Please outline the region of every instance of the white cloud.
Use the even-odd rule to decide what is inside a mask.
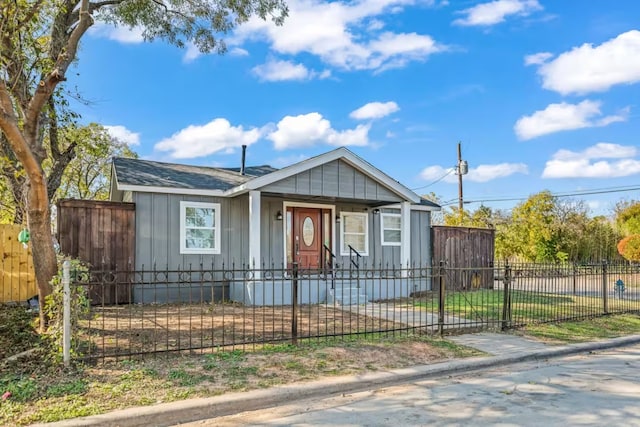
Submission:
[[[553,55],[552,53],[546,52],[541,52],[539,53],[533,54],[525,56],[525,61],[524,61],[526,66],[533,65],[540,65],[544,63],[550,59]]]
[[[499,163],[501,164],[489,165],[481,165],[476,168],[470,168],[468,174],[464,178],[473,182],[487,182],[499,178],[507,177],[517,173],[524,174],[528,174],[528,166],[522,163]]]
[[[121,125],[104,125],[104,127],[111,137],[116,139],[130,146],[140,145],[140,134],[132,131]]]
[[[559,150],[553,155],[553,159],[558,160],[594,159],[609,158],[626,158],[635,157],[638,153],[638,148],[634,146],[624,146],[617,144],[601,142],[587,148],[581,152],[576,152],[563,149]]]
[[[537,0],[496,0],[491,2],[479,4],[473,7],[460,11],[466,17],[454,20],[454,24],[464,26],[490,26],[504,22],[506,17],[513,15],[526,16],[532,13],[543,9]]]
[[[249,56],[249,52],[245,49],[239,48],[240,47],[235,47],[229,50],[229,55],[234,56],[242,57],[245,56]]]
[[[614,85],[623,84],[631,84],[640,81],[640,31],[633,30],[622,34],[597,46],[587,43],[561,54],[552,61],[542,64],[537,71],[543,80],[543,87],[564,94],[583,94],[591,92],[604,92]]]
[[[303,154],[299,154],[297,155],[293,155],[289,156],[279,157],[273,160],[268,164],[270,164],[276,167],[281,168],[289,166],[293,164],[298,163],[308,158],[309,157]]]
[[[359,120],[376,119],[384,117],[395,112],[399,111],[398,104],[392,101],[383,103],[381,102],[374,102],[368,103],[361,107],[351,112],[350,115],[351,118]]]
[[[578,104],[571,104],[563,102],[558,104],[550,104],[546,109],[537,111],[530,116],[523,116],[516,123],[514,127],[515,132],[519,139],[526,140],[538,137],[544,135],[561,131],[604,126],[616,122],[626,121],[628,114],[628,109],[623,109],[617,114],[599,118],[602,114],[600,109],[601,103],[597,101],[584,100]]]
[[[423,61],[435,53],[446,51],[447,47],[435,42],[430,36],[413,33],[376,33],[381,26],[374,20],[394,12],[394,7],[403,8],[419,0],[364,0],[356,2],[337,1],[329,2],[318,0],[292,0],[288,3],[289,15],[284,26],[277,26],[270,22],[255,18],[239,27],[230,43],[239,44],[247,40],[267,41],[274,52],[286,55],[296,55],[302,53],[308,53],[319,57],[324,63],[343,70],[379,70],[402,66],[410,61]],[[426,0],[427,5],[434,5],[433,0]]]
[[[278,60],[270,59],[267,63],[259,65],[253,68],[252,71],[261,81],[283,81],[294,80],[301,81],[315,79],[315,78],[322,79],[330,77],[330,71],[328,70],[321,72],[310,70],[302,64],[297,64],[290,61]]]
[[[475,168],[470,168],[464,179],[470,181],[484,183],[495,179],[507,177],[517,173],[524,174],[528,174],[528,166],[522,163],[500,163],[502,164],[484,165],[480,165]],[[458,183],[458,178],[453,168],[446,169],[440,166],[431,166],[426,168],[420,173],[420,177],[427,181],[432,181],[441,180],[448,183]]]
[[[639,151],[637,146],[625,146],[609,143],[599,143],[580,152],[576,152],[563,149],[556,152],[546,164],[542,176],[544,178],[614,178],[640,174],[640,161],[635,159]],[[605,159],[618,159],[613,161]]]
[[[105,38],[126,44],[136,44],[144,42],[143,29],[140,27],[129,28],[120,26],[113,26],[113,25],[101,22],[97,22],[87,31],[93,36]]]
[[[241,126],[231,126],[228,120],[221,118],[217,118],[202,126],[196,125],[191,125],[181,130],[170,137],[159,142],[153,147],[159,151],[169,151],[172,158],[193,158],[205,156],[221,151],[224,152],[242,145],[249,145],[254,143],[261,137],[262,133],[261,129],[254,128],[246,130]]]
[[[202,55],[202,53],[197,46],[192,43],[187,43],[186,50],[183,57],[183,62],[184,62],[188,63],[193,61]]]
[[[371,125],[358,125],[356,128],[339,131],[332,128],[330,121],[326,119],[319,113],[315,112],[303,115],[293,116],[286,116],[276,125],[276,130],[270,133],[267,137],[274,142],[274,148],[280,150],[294,148],[308,147],[316,144],[323,143],[335,146],[364,146],[368,145],[368,133]]]

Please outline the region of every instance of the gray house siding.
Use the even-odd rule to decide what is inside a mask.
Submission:
[[[369,232],[369,254],[361,259],[365,266],[374,268],[398,266],[404,262],[400,258],[400,246],[383,246],[381,227],[382,216],[378,214],[373,214],[373,210],[364,205],[352,204],[338,204],[336,206],[336,215],[340,216],[340,212],[366,212],[368,216]],[[418,266],[427,266],[430,261],[430,213],[425,211],[411,211],[411,257],[409,262]],[[349,257],[340,255],[341,242],[340,225],[336,223],[336,255],[341,265],[348,266],[350,261]],[[381,213],[385,212],[392,213],[400,213],[400,209],[380,209]]]
[[[165,269],[190,268],[199,268],[200,264],[206,267],[221,268],[224,261],[227,266],[231,263],[240,264],[248,260],[248,200],[245,195],[233,199],[198,196],[135,192],[132,199],[136,204],[136,269],[150,269],[155,265],[159,268]],[[221,254],[180,254],[180,201],[220,203],[221,211]]]
[[[248,259],[248,226],[249,220],[247,195],[234,198],[223,198],[134,192],[133,199],[136,204],[136,269],[166,268],[173,269],[205,266],[217,269],[234,264],[238,266],[253,261]],[[179,207],[181,201],[221,203],[221,253],[214,255],[180,254],[179,228],[180,216]],[[283,198],[271,197],[263,197],[261,201],[261,260],[255,260],[257,264],[279,268],[283,265],[284,247],[283,228],[286,221],[276,219],[278,211],[286,218],[283,208]],[[374,215],[372,209],[363,204],[337,202],[335,212],[337,217],[342,212],[366,212],[368,217],[369,233],[368,255],[363,257],[364,265],[376,267],[401,264],[400,246],[383,246],[381,239],[381,214]],[[411,263],[418,265],[426,265],[430,260],[430,212],[420,211],[411,211]],[[335,235],[335,252],[338,263],[347,266],[350,258],[340,254],[341,243],[340,226],[334,219]],[[381,209],[381,212],[399,213],[399,210]]]
[[[342,160],[336,160],[290,177],[266,186],[260,189],[264,192],[271,193],[335,197],[349,199],[388,202],[397,202],[402,201],[400,197],[385,187]]]
[[[261,202],[261,263],[264,263],[267,268],[282,268],[284,260],[284,244],[283,229],[285,222],[285,213],[283,210],[283,200],[278,198],[270,198],[262,197]],[[276,216],[279,211],[283,215],[283,220],[277,220]]]
[[[430,213],[425,211],[411,211],[411,258],[410,262],[417,267],[421,267],[430,266],[431,262],[431,238],[430,227],[431,229]]]

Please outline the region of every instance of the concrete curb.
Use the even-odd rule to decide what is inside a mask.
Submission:
[[[640,343],[640,335],[636,335],[602,341],[568,345],[529,352],[508,355],[472,358],[396,370],[325,379],[304,383],[297,383],[241,393],[232,393],[209,398],[199,398],[144,407],[137,407],[108,413],[47,424],[38,424],[35,426],[60,427],[108,427],[167,426],[210,418],[219,417],[247,411],[254,411],[291,403],[299,400],[315,398],[323,398],[344,393],[349,393],[414,381],[447,376],[530,361],[548,359],[612,348],[628,346]]]

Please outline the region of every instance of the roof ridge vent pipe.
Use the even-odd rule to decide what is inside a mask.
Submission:
[[[245,175],[245,167],[246,155],[246,151],[247,145],[242,145],[242,151],[241,164],[240,173],[241,175]]]

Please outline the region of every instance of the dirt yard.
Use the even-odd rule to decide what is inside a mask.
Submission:
[[[292,337],[292,310],[291,306],[267,307],[251,307],[228,303],[224,304],[181,305],[135,305],[104,307],[92,307],[90,318],[81,322],[80,352],[89,357],[104,357],[155,352],[224,347],[239,348],[251,347],[267,342],[291,341]],[[297,336],[301,339],[309,337],[345,335],[383,330],[407,330],[406,324],[365,315],[365,309],[361,312],[357,309],[350,311],[323,305],[306,305],[298,307],[297,324]]]

